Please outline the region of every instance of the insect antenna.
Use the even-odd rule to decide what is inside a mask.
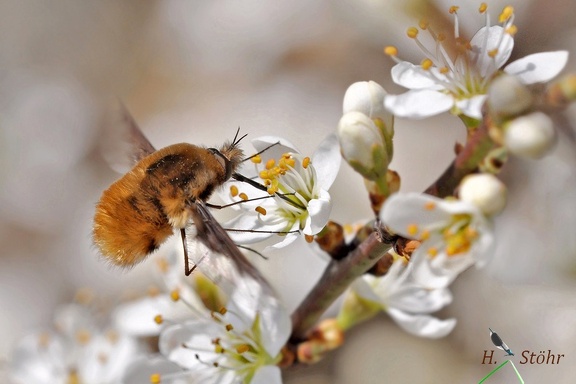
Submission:
[[[280,141],[274,143],[269,145],[260,151],[242,160],[242,162],[248,161],[249,160],[263,153],[273,147],[280,144]],[[245,137],[247,135],[244,135],[241,139]]]
[[[240,127],[239,126],[235,135],[231,145],[232,147],[236,147],[240,142],[241,140],[245,138],[248,134],[245,134],[239,138],[238,137],[240,129]],[[243,159],[242,161],[244,161]]]
[[[250,251],[261,257],[266,260],[268,260],[268,257],[267,257],[260,252],[252,248],[245,246],[237,244],[236,245],[237,247],[243,249]]]

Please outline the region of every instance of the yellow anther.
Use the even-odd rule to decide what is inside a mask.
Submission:
[[[247,197],[246,193],[243,193],[243,192],[238,195],[242,200],[248,200],[248,195]]]
[[[265,168],[269,170],[270,169],[274,167],[275,165],[275,161],[274,159],[270,159],[266,162],[265,167]]]
[[[69,384],[80,384],[81,382],[78,373],[74,369],[68,373],[68,375],[66,383]]]
[[[311,161],[309,157],[305,157],[302,161],[302,166],[305,170],[308,167],[311,162]]]
[[[407,228],[407,231],[410,236],[415,236],[418,232],[418,225],[416,224],[409,224]]]
[[[417,28],[415,27],[409,27],[406,32],[408,37],[411,38],[415,38],[417,37],[419,32]]]
[[[177,290],[173,290],[170,292],[170,296],[172,300],[176,302],[177,301],[180,299],[179,292]]]
[[[160,374],[156,373],[150,375],[150,383],[153,384],[160,384],[161,382],[161,378]]]
[[[219,313],[222,315],[225,315],[227,313],[227,309],[225,307],[221,307],[218,312]]]
[[[425,203],[424,208],[425,210],[430,211],[436,208],[436,203],[432,201],[430,201]]]
[[[389,56],[393,56],[393,57],[398,55],[398,49],[394,46],[386,46],[384,49],[384,53]]]
[[[514,8],[511,6],[506,6],[503,10],[501,14],[499,16],[499,22],[502,23],[510,19],[514,12]]]
[[[425,30],[427,29],[429,25],[429,21],[427,19],[423,18],[421,20],[420,18],[419,24],[418,22],[420,28],[423,30]]]
[[[225,329],[228,331],[230,331],[234,329],[233,325],[231,324],[226,324]]]
[[[262,161],[262,159],[260,155],[256,155],[250,158],[251,162],[255,163],[256,164],[260,164]]]
[[[217,344],[218,345],[215,345],[214,349],[215,353],[217,353],[221,354],[225,352],[225,350],[221,345]]]
[[[492,58],[495,58],[498,53],[499,52],[497,48],[489,51],[488,52],[488,56]]]
[[[159,269],[162,273],[167,273],[170,267],[169,263],[168,262],[164,257],[157,259],[157,265]]]
[[[94,300],[95,296],[93,291],[89,288],[80,288],[76,293],[74,298],[77,303],[84,305],[89,305]]]
[[[426,230],[423,230],[420,236],[421,240],[424,241],[428,239],[429,239],[430,235],[430,231]]]
[[[88,344],[91,338],[91,333],[87,330],[83,329],[76,331],[75,338],[76,340],[79,344],[84,345]]]
[[[443,67],[439,69],[439,71],[441,74],[445,74],[449,72],[450,71],[448,67]]]
[[[481,3],[479,9],[479,13],[485,13],[488,7],[486,3]]]
[[[308,243],[312,243],[314,239],[314,236],[312,235],[305,235],[304,238],[305,236],[305,241]]]
[[[510,36],[514,36],[517,33],[518,29],[516,25],[513,24],[506,28],[505,32],[509,34]]]
[[[231,186],[230,187],[230,193],[232,197],[236,197],[238,195],[239,191],[237,186],[233,185]]]
[[[469,227],[467,227],[466,230],[466,235],[468,239],[473,240],[477,238],[478,238],[479,235],[477,230],[473,228]]]
[[[446,40],[446,35],[443,33],[438,33],[437,37],[437,41],[440,42],[442,42]]]
[[[291,153],[287,152],[288,153],[283,153],[282,156],[282,158],[288,159],[292,157]]]
[[[159,314],[154,317],[155,324],[156,322],[159,325],[163,323],[163,319],[162,315]]]
[[[159,295],[160,293],[160,289],[155,285],[150,285],[147,290],[147,295],[150,297],[155,297]]]
[[[264,180],[269,179],[270,177],[270,175],[269,170],[263,170],[259,172],[259,177]]]
[[[246,352],[249,351],[250,348],[249,347],[247,344],[239,344],[241,345],[237,345],[236,348],[237,353],[241,354]]]
[[[267,212],[266,209],[261,206],[257,206],[254,210],[262,215],[266,215]]]
[[[422,69],[427,70],[429,70],[433,65],[433,64],[432,60],[426,58],[422,60],[421,65]]]
[[[106,339],[107,339],[110,344],[116,344],[120,337],[117,331],[112,330],[108,330],[105,334]]]
[[[438,253],[438,249],[434,247],[430,247],[427,251],[428,256],[431,256],[429,257],[434,258]]]
[[[451,14],[455,14],[459,10],[459,6],[451,6],[449,9],[449,13]]]

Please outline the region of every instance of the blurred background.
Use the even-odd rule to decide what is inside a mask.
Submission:
[[[0,2],[0,353],[0,360],[6,361],[15,342],[32,330],[50,323],[56,307],[71,300],[78,289],[88,287],[101,296],[111,298],[145,291],[154,283],[153,262],[144,263],[129,271],[115,269],[102,262],[90,243],[92,216],[101,192],[119,176],[108,167],[100,152],[103,126],[114,102],[122,100],[156,148],[183,141],[215,147],[232,137],[238,127],[252,138],[266,134],[281,135],[294,143],[303,153],[311,154],[322,139],[336,129],[345,90],[354,81],[375,80],[393,94],[403,90],[390,82],[392,61],[381,52],[385,45],[398,45],[401,57],[419,63],[422,55],[404,33],[424,12],[439,16],[450,32],[449,5],[460,4],[461,33],[470,37],[485,21],[477,12],[479,1],[294,0],[289,2],[246,0],[176,1],[4,1]],[[501,176],[509,187],[509,205],[495,223],[499,245],[491,264],[482,270],[470,269],[451,286],[455,301],[438,317],[456,317],[459,325],[443,340],[418,339],[405,333],[384,315],[349,332],[345,345],[315,366],[286,371],[285,383],[406,383],[477,382],[494,367],[481,365],[485,349],[494,349],[488,337],[488,326],[497,331],[515,352],[549,350],[566,356],[559,365],[516,365],[527,382],[571,383],[576,373],[576,209],[576,150],[568,135],[561,133],[557,150],[541,162],[512,159]],[[402,175],[402,191],[424,190],[451,161],[454,142],[465,138],[457,118],[445,115],[423,121],[396,120],[394,169]],[[576,1],[519,0],[510,2],[490,1],[488,7],[494,21],[505,4],[515,6],[518,29],[512,60],[535,52],[563,49],[576,53]],[[326,261],[309,251],[290,248],[258,263],[293,310],[322,271]],[[343,224],[371,217],[362,180],[344,163],[330,192],[334,203],[333,219]],[[573,109],[563,117],[576,122]],[[571,59],[568,70],[576,69]]]

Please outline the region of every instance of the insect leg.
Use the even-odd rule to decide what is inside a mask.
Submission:
[[[187,246],[186,235],[185,228],[181,228],[180,231],[183,245],[184,253],[185,273],[186,276],[188,276],[196,269],[197,265],[194,265],[190,270],[189,264],[189,260]]]

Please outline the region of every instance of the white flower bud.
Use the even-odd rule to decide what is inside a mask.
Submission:
[[[489,174],[473,174],[465,177],[460,184],[459,191],[459,196],[460,200],[471,203],[478,207],[486,216],[491,216],[499,214],[503,209],[506,203],[507,190],[504,184],[497,178],[493,175]]]
[[[345,114],[339,121],[337,132],[340,144],[342,156],[353,168],[365,177],[369,179],[374,179],[385,175],[389,162],[389,158],[385,148],[384,141],[379,129],[376,125],[373,120],[363,113],[357,111],[353,111]]]
[[[354,83],[348,87],[343,100],[343,114],[353,111],[361,112],[369,117],[373,119],[379,118],[383,121],[385,128],[389,133],[393,133],[393,115],[384,108],[384,98],[387,94],[383,87],[374,81],[362,81]]]
[[[532,96],[530,92],[527,88],[516,76],[503,74],[492,81],[492,82],[488,91],[488,101],[492,110],[498,114],[507,116],[519,114],[529,108],[532,103]]]
[[[505,127],[504,138],[504,143],[510,152],[520,157],[535,159],[541,158],[548,153],[554,147],[556,140],[556,133],[551,118],[542,112],[535,112],[530,114],[516,118]]]

